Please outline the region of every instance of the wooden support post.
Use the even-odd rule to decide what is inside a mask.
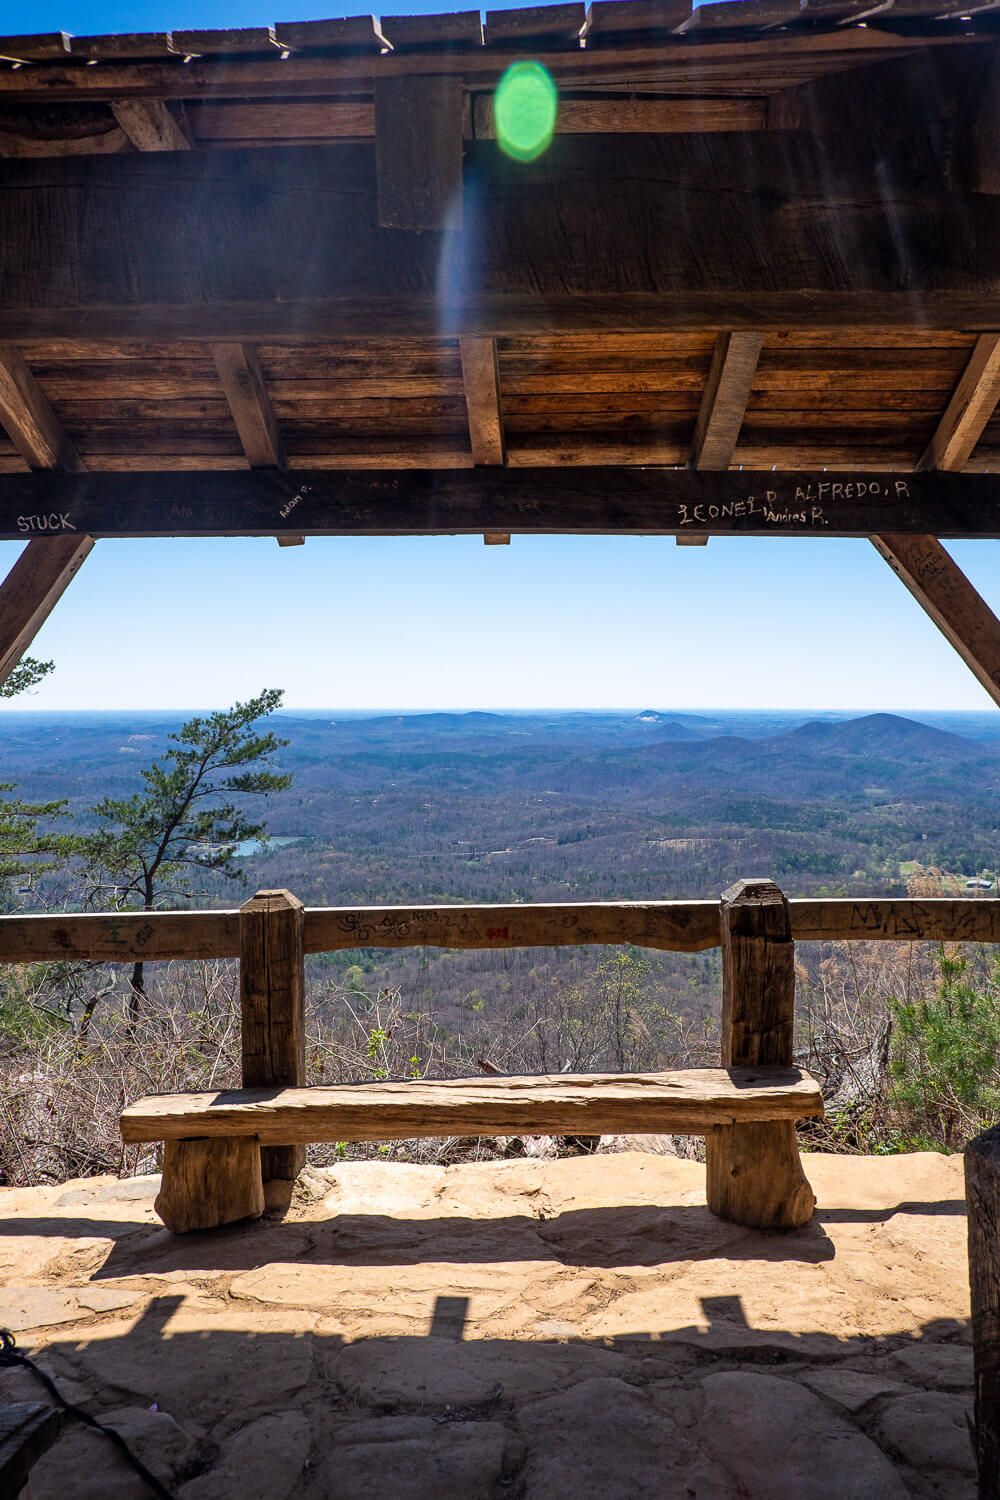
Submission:
[[[965,1150],[965,1161],[975,1393],[975,1445],[979,1479],[978,1500],[1000,1500],[1000,1126],[996,1126],[973,1140]]]
[[[225,1224],[262,1216],[265,1205],[262,1179],[261,1148],[256,1136],[169,1140],[165,1142],[161,1186],[154,1207],[166,1227],[175,1233],[212,1229]]]
[[[287,890],[261,891],[242,906],[240,913],[240,979],[242,1026],[242,1081],[245,1088],[301,1086],[305,1084],[304,974],[304,906]],[[305,1146],[298,1145],[263,1147],[262,1162],[263,1180],[293,1181],[305,1163]]]
[[[1000,704],[1000,621],[934,534],[882,534],[871,537],[874,546],[945,636],[996,703]],[[967,464],[1000,399],[1000,333],[981,334],[919,466],[921,470],[960,471]]]
[[[182,122],[164,100],[137,98],[112,100],[111,107],[118,125],[136,149],[143,152],[186,151],[191,149],[191,141]]]
[[[18,664],[45,620],[94,545],[90,536],[69,535],[48,540],[33,540],[22,553],[0,586],[0,684],[6,681]]]
[[[723,956],[722,1059],[725,1068],[792,1065],[793,1061],[794,997],[794,947],[788,903],[778,886],[770,880],[743,880],[727,890],[721,898],[721,932]],[[793,1121],[716,1127],[706,1136],[708,1206],[720,1217],[754,1228],[791,1229],[809,1222],[816,1202],[801,1166]]]

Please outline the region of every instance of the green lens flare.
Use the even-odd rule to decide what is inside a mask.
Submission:
[[[494,124],[497,141],[504,152],[517,161],[534,161],[548,148],[555,130],[558,105],[558,91],[552,77],[540,63],[532,61],[519,61],[509,67],[498,84],[494,101]]]

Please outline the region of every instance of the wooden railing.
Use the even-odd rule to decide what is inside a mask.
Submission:
[[[720,946],[720,902],[694,901],[304,908],[302,950],[307,954],[367,948],[435,947],[484,950],[539,946],[630,944],[668,951],[697,952]],[[58,960],[151,961],[240,957],[240,909],[215,910],[0,916],[0,964]],[[844,899],[789,900],[793,938],[797,941],[859,940],[1000,943],[1000,898]]]

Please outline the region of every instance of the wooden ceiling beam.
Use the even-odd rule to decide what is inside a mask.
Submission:
[[[1000,334],[992,333],[979,336],[967,365],[919,466],[924,469],[961,470],[970,458],[1000,399]]]
[[[14,445],[29,466],[34,469],[60,468],[67,471],[79,471],[83,465],[70,440],[22,355],[15,346],[0,346],[0,421]]]
[[[252,345],[241,343],[220,343],[211,346],[212,356],[247,460],[251,468],[287,468],[287,462],[279,425],[272,406],[256,350]],[[302,545],[305,538],[296,534],[277,536],[279,546]]]
[[[738,440],[758,363],[764,335],[754,331],[730,331],[717,337],[699,411],[696,420],[688,463],[694,469],[721,470],[729,468]],[[678,545],[703,545],[707,543],[707,534],[678,537]]]
[[[874,159],[864,136],[845,131],[828,141],[798,134],[558,136],[540,163],[511,163],[489,142],[466,143],[464,233],[418,233],[378,226],[379,185],[372,146],[323,146],[266,152],[147,153],[0,162],[0,339],[194,339],[208,343],[344,337],[487,337],[575,331],[796,328],[841,325],[983,327],[996,323],[1000,291],[1000,219],[989,196],[943,191],[935,157],[915,139]],[[308,246],[308,277],[288,246]],[[901,290],[895,267],[907,264],[908,285]],[[830,182],[829,195],[817,197],[816,182]]]
[[[496,339],[487,338],[464,338],[459,341],[472,456],[475,465],[503,465],[506,461],[506,454],[498,356]],[[484,534],[484,544],[489,545],[510,545],[510,533],[492,531]]]
[[[497,532],[531,534],[675,534],[853,536],[895,533],[926,534],[932,527],[954,537],[1000,539],[997,479],[990,474],[886,473],[833,476],[824,471],[793,472],[593,467],[522,468],[486,466],[451,470],[278,469],[130,472],[69,475],[46,473],[0,475],[0,540],[72,530],[98,536],[244,535],[308,534],[407,535]]]
[[[930,617],[996,703],[1000,706],[1000,621],[935,535],[929,532],[922,535],[881,534],[872,538],[874,546]],[[1000,334],[981,335],[919,467],[926,471],[960,472],[970,458],[1000,398]]]
[[[111,109],[119,126],[135,148],[143,152],[187,151],[191,149],[192,142],[180,119],[162,99],[129,99],[111,100]]]

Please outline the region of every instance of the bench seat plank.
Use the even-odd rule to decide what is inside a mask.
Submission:
[[[525,1133],[533,1134],[702,1133],[718,1125],[823,1116],[822,1095],[816,1081],[802,1069],[776,1068],[711,1068],[631,1075],[561,1075],[493,1077],[156,1095],[127,1106],[120,1119],[123,1141],[133,1143],[215,1136],[256,1135],[262,1144],[381,1141],[420,1137]]]

